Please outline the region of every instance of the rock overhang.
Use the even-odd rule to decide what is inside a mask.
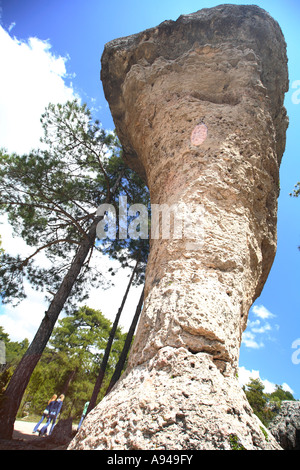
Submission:
[[[197,47],[226,48],[239,49],[246,53],[254,55],[260,66],[260,78],[270,101],[270,108],[276,132],[278,162],[280,163],[285,149],[285,134],[288,122],[283,104],[284,94],[288,91],[289,85],[287,63],[286,43],[280,25],[265,10],[255,5],[239,5],[225,4],[210,8],[206,8],[187,15],[181,15],[176,21],[170,20],[165,21],[157,26],[133,35],[113,40],[106,44],[101,60],[101,78],[105,95],[109,105],[119,138],[123,147],[125,161],[146,180],[145,171],[127,134],[124,124],[124,117],[126,109],[123,97],[123,85],[127,75],[135,65],[141,64],[145,67],[151,66],[156,60],[177,61],[181,57]]]

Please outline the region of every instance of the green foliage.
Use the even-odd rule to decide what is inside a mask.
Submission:
[[[4,341],[6,344],[9,340],[9,336],[8,334],[4,332],[4,330],[2,326],[0,326],[0,341]]]
[[[41,119],[44,132],[42,147],[26,155],[7,155],[4,151],[0,151],[0,213],[6,213],[16,235],[21,236],[28,245],[34,247],[31,255],[25,258],[2,252],[0,264],[0,289],[3,303],[22,300],[26,295],[24,289],[24,279],[27,278],[35,289],[46,291],[49,302],[59,287],[69,269],[76,251],[87,235],[90,227],[96,216],[97,207],[101,204],[107,202],[117,205],[119,195],[126,193],[129,201],[141,202],[147,193],[145,186],[138,176],[125,165],[121,157],[122,151],[115,134],[104,131],[98,121],[93,121],[91,113],[85,104],[81,106],[76,100],[62,105],[49,104]],[[100,270],[91,265],[91,258],[99,251],[103,251],[113,257],[117,257],[124,266],[130,258],[136,259],[138,253],[143,253],[140,269],[142,276],[148,252],[148,239],[141,250],[141,246],[131,246],[128,240],[119,244],[109,240],[104,245],[101,240],[91,246],[89,255],[83,267],[65,307],[74,308],[75,302],[86,300],[88,288],[105,281]],[[43,252],[52,264],[47,268],[42,268],[34,262],[37,255]],[[112,190],[118,185],[119,191]]]
[[[27,155],[9,155],[0,151],[0,213],[6,213],[15,233],[23,238],[27,245],[34,247],[31,255],[24,258],[20,255],[2,254],[0,264],[0,294],[4,303],[25,298],[24,279],[28,280],[34,288],[46,292],[49,307],[33,340],[25,354],[32,356],[30,367],[24,372],[20,361],[5,391],[5,398],[9,405],[1,408],[1,423],[10,423],[15,417],[26,386],[44,350],[61,311],[71,314],[77,304],[87,299],[89,288],[98,286],[105,280],[101,272],[101,260],[94,255],[105,252],[127,264],[129,259],[139,259],[140,280],[145,266],[145,257],[142,249],[137,250],[128,243],[117,248],[109,249],[109,244],[114,245],[115,239],[104,243],[96,238],[96,228],[102,217],[96,210],[101,203],[118,204],[118,198],[122,191],[135,200],[135,193],[143,194],[145,187],[131,170],[126,167],[121,157],[121,150],[115,135],[106,133],[97,121],[93,122],[91,113],[85,105],[81,106],[76,100],[62,105],[49,105],[41,119],[44,130],[43,146]],[[73,363],[67,377],[61,377],[63,366],[57,371],[57,381],[64,380],[63,390],[68,388],[81,367]],[[46,268],[34,262],[36,258],[42,251],[50,262]],[[64,364],[72,352],[69,348],[68,352],[59,352],[59,359],[52,362]]]
[[[0,371],[0,396],[1,396],[9,381],[12,375],[15,368],[21,359],[28,346],[29,343],[27,339],[25,339],[20,342],[11,342],[9,336],[0,325],[0,341],[3,341],[5,345],[5,356],[6,364],[2,366],[2,368]]]
[[[249,403],[252,408],[254,412],[267,428],[269,424],[279,412],[282,400],[295,400],[293,396],[290,392],[283,390],[281,386],[276,385],[276,390],[270,394],[264,393],[264,386],[260,379],[251,379],[244,389]]]
[[[20,342],[14,342],[10,341],[9,336],[6,332],[5,334],[3,327],[0,326],[0,340],[5,343],[6,355],[6,368],[13,367],[13,369],[21,359],[28,347],[29,343],[28,339],[25,339]]]
[[[260,428],[265,437],[266,441],[268,442],[269,441],[269,437],[265,429],[261,426],[260,427]]]
[[[110,320],[106,319],[100,311],[84,306],[73,312],[73,314],[66,317],[59,321],[59,326],[55,328],[49,343],[51,347],[55,350],[57,354],[66,355],[68,359],[68,363],[73,365],[71,368],[80,367],[89,370],[101,361],[103,354],[112,325]],[[120,328],[117,328],[112,350],[112,356],[115,358],[120,353],[124,339]],[[114,363],[109,365],[113,367]]]
[[[300,182],[298,182],[294,187],[293,193],[290,193],[290,196],[297,197],[299,197],[300,193]]]
[[[144,275],[149,252],[149,240],[140,238],[136,240],[129,237],[123,239],[119,236],[121,223],[120,218],[120,197],[127,198],[127,204],[126,211],[132,204],[141,204],[147,208],[149,216],[148,223],[150,231],[150,216],[151,212],[150,197],[149,191],[145,184],[138,175],[130,170],[126,170],[126,178],[123,179],[120,189],[113,203],[115,207],[117,220],[116,219],[117,235],[116,240],[112,241],[108,239],[102,240],[98,242],[104,254],[108,255],[113,259],[117,259],[122,267],[128,267],[131,260],[139,261],[138,267],[136,271],[137,275],[133,281],[133,285],[138,285],[144,283],[145,277]],[[137,211],[137,215],[129,217],[127,221],[129,225],[139,214]]]
[[[3,254],[4,252],[3,247],[2,249],[2,244],[1,235],[0,237],[0,254]]]
[[[258,379],[251,379],[249,384],[247,386],[246,395],[249,402],[254,412],[265,425],[265,418],[264,411],[266,407],[267,400],[263,393],[264,387],[263,383]]]
[[[245,448],[240,442],[237,435],[233,434],[230,434],[229,437],[229,439],[231,450],[246,450]]]
[[[49,346],[45,350],[32,375],[23,398],[19,413],[22,417],[22,411],[25,403],[31,415],[39,415],[44,409],[46,404],[54,393],[58,395],[62,393],[66,395],[62,411],[62,418],[70,416],[79,419],[85,402],[90,399],[99,368],[112,324],[100,311],[84,306],[73,312],[60,320],[58,325],[54,330],[49,342]],[[109,360],[104,383],[99,395],[99,401],[103,398],[123,347],[126,335],[122,333],[121,327],[117,329]],[[24,342],[18,343],[10,342],[8,337],[0,326],[0,338],[5,336],[7,349],[11,351],[11,365],[0,376],[0,387],[1,391],[7,384],[13,371],[21,357],[20,351]]]
[[[276,390],[270,394],[268,395],[270,400],[270,401],[279,402],[286,400],[295,401],[295,399],[291,393],[291,392],[283,390],[282,386],[276,385]]]
[[[9,368],[5,368],[0,374],[0,399],[2,395],[13,373],[13,369],[11,367]]]

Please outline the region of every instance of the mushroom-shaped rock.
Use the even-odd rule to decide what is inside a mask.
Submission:
[[[234,442],[247,449],[270,449],[279,447],[270,434],[267,440],[261,424],[251,410],[236,377],[242,333],[246,327],[249,308],[261,292],[273,262],[276,248],[277,200],[279,189],[279,167],[285,146],[285,135],[288,122],[283,102],[288,86],[286,44],[279,25],[268,13],[256,6],[222,5],[181,17],[135,35],[115,40],[106,45],[102,58],[101,76],[105,93],[123,149],[125,161],[145,179],[150,191],[152,210],[161,210],[163,218],[170,217],[169,232],[163,236],[159,230],[152,231],[151,248],[147,267],[144,307],[126,372],[112,391],[88,416],[71,448],[128,449],[230,449]]]

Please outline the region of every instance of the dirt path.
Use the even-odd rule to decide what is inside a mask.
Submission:
[[[42,439],[37,435],[39,434],[34,434],[32,433],[33,429],[36,424],[36,422],[30,423],[32,422],[19,421],[15,421],[13,436],[13,439],[22,439],[29,440]]]
[[[50,438],[44,438],[32,433],[36,422],[27,422],[18,420],[20,421],[15,421],[13,436],[12,440],[0,440],[0,450],[65,450],[67,447],[67,445],[59,445],[54,443],[50,441]]]

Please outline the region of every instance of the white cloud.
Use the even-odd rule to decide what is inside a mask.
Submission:
[[[85,302],[89,307],[100,310],[105,316],[107,318],[113,322],[120,306],[128,284],[132,272],[132,268],[120,269],[112,279],[115,284],[107,289],[100,288],[91,290],[89,294],[89,299]],[[132,286],[130,290],[120,318],[120,324],[123,328],[123,332],[127,332],[133,319],[143,286]],[[102,256],[103,272],[105,273],[109,267],[116,266],[114,267],[120,266],[118,262],[110,260],[105,256]],[[110,275],[109,273],[105,275],[108,280]]]
[[[244,366],[240,366],[242,367],[239,367],[239,382],[241,386],[245,386],[250,382],[251,378],[254,379],[260,379],[264,386],[264,392],[267,393],[271,393],[275,391],[276,389],[276,384],[266,379],[261,379],[260,374],[260,372],[256,370],[247,370]],[[283,390],[288,391],[293,394],[294,393],[290,386],[284,382],[281,386],[282,386]]]
[[[282,386],[283,390],[290,392],[292,394],[294,394],[293,388],[292,390],[291,388],[287,383],[283,383]]]
[[[252,328],[252,332],[254,333],[263,334],[267,332],[267,331],[271,331],[272,329],[269,323],[265,323],[267,324],[261,326],[258,328]]]
[[[43,318],[45,312],[48,306],[44,299],[44,294],[36,291],[30,287],[29,283],[25,283],[25,286],[28,297],[15,307],[11,305],[4,305],[1,307],[0,324],[6,333],[8,333],[11,341],[21,341],[26,338],[30,341],[32,340]]]
[[[273,340],[272,333],[274,331],[278,331],[280,326],[272,324],[272,319],[277,316],[270,312],[267,308],[262,305],[254,305],[251,310],[246,331],[242,334],[242,343],[245,347],[254,349],[258,349],[264,347],[267,340]],[[253,320],[251,319],[251,315],[257,317]]]
[[[254,306],[252,307],[252,311],[254,314],[260,318],[265,320],[266,319],[273,318],[276,316],[273,314],[262,305],[259,306]]]
[[[27,297],[15,307],[13,304],[6,304],[1,306],[0,317],[0,324],[8,334],[12,341],[21,341],[26,338],[32,340],[42,320],[44,313],[47,309],[48,305],[45,301],[45,297],[44,293],[34,290],[26,280],[24,286]],[[13,231],[5,214],[0,217],[0,229],[2,246],[7,253],[14,255],[20,254],[24,257],[28,256],[34,252],[35,248],[28,246],[22,238],[18,237],[13,237]],[[49,265],[49,261],[41,251],[37,258],[38,265],[45,267]]]
[[[62,103],[77,97],[72,87],[66,85],[65,81],[68,77],[66,69],[66,63],[69,57],[57,57],[51,51],[51,44],[47,41],[43,41],[37,38],[30,38],[26,42],[11,37],[0,25],[0,63],[1,67],[0,82],[0,147],[4,147],[10,152],[25,153],[39,146],[42,133],[40,118],[49,102],[56,103]],[[12,340],[32,339],[42,319],[47,306],[43,293],[34,290],[26,283],[27,298],[16,307],[5,305],[1,307],[0,322]],[[5,217],[1,217],[0,231],[2,239],[2,245],[6,252],[13,254],[29,255],[33,252],[33,248],[27,246],[23,239],[12,237],[12,231]],[[38,260],[40,265],[44,266],[48,262],[42,253]],[[15,25],[12,22],[8,29],[11,31]]]
[[[9,224],[7,214],[0,215],[0,230],[2,247],[8,254],[15,255],[19,254],[23,257],[29,256],[35,252],[36,248],[34,247],[28,246],[24,240],[20,237],[13,235],[13,230],[11,225]],[[40,252],[36,257],[40,266],[46,267],[49,266],[49,261],[43,253],[44,252]]]
[[[251,331],[246,331],[243,333],[242,340],[242,345],[243,343],[246,347],[254,349],[258,349],[264,347],[264,343],[262,341],[258,342],[256,341],[255,336]]]
[[[26,42],[11,37],[0,25],[0,62],[1,66],[0,83],[0,147],[4,147],[10,152],[24,153],[28,152],[33,148],[39,146],[39,140],[42,134],[42,130],[40,122],[40,117],[49,102],[62,103],[75,97],[74,88],[66,85],[65,81],[68,77],[66,67],[67,57],[57,57],[51,51],[51,44],[47,41],[43,41],[37,38],[30,38]]]
[[[0,148],[5,147],[10,152],[25,153],[38,146],[42,131],[40,123],[40,117],[48,103],[62,103],[77,98],[71,83],[67,86],[65,82],[76,76],[67,74],[66,64],[70,57],[57,57],[52,53],[50,41],[43,41],[37,38],[29,38],[26,42],[11,37],[0,25],[0,62],[1,66],[0,83]],[[11,340],[18,341],[22,340],[26,337],[31,341],[48,307],[42,292],[36,292],[26,283],[27,298],[15,307],[8,305],[1,306],[0,315],[0,324],[9,335]],[[121,269],[113,279],[116,286],[108,289],[100,288],[90,292],[90,297],[86,302],[90,307],[101,310],[106,317],[113,321],[121,302],[131,273],[130,269]],[[5,217],[1,217],[0,231],[2,238],[2,245],[6,252],[13,254],[19,253],[24,256],[32,254],[34,247],[28,247],[22,239],[12,237],[12,231]],[[138,302],[142,287],[138,287],[131,290],[119,323],[124,327],[124,331],[128,330]],[[101,272],[107,270],[111,265],[111,261],[107,257],[101,261]],[[38,257],[39,264],[45,266],[48,261],[42,253]],[[13,23],[9,27],[10,32],[14,27]]]
[[[247,385],[250,381],[251,378],[256,379],[260,378],[259,371],[252,370],[252,371],[247,370],[244,366],[240,366],[242,367],[239,367],[239,372],[238,374],[239,382],[241,386]]]
[[[9,25],[8,30],[10,33],[12,30],[16,25],[16,24],[17,23],[13,22]]]
[[[252,326],[250,327],[253,328],[257,327],[261,324],[260,320],[256,320],[254,321],[248,320],[248,326]]]

